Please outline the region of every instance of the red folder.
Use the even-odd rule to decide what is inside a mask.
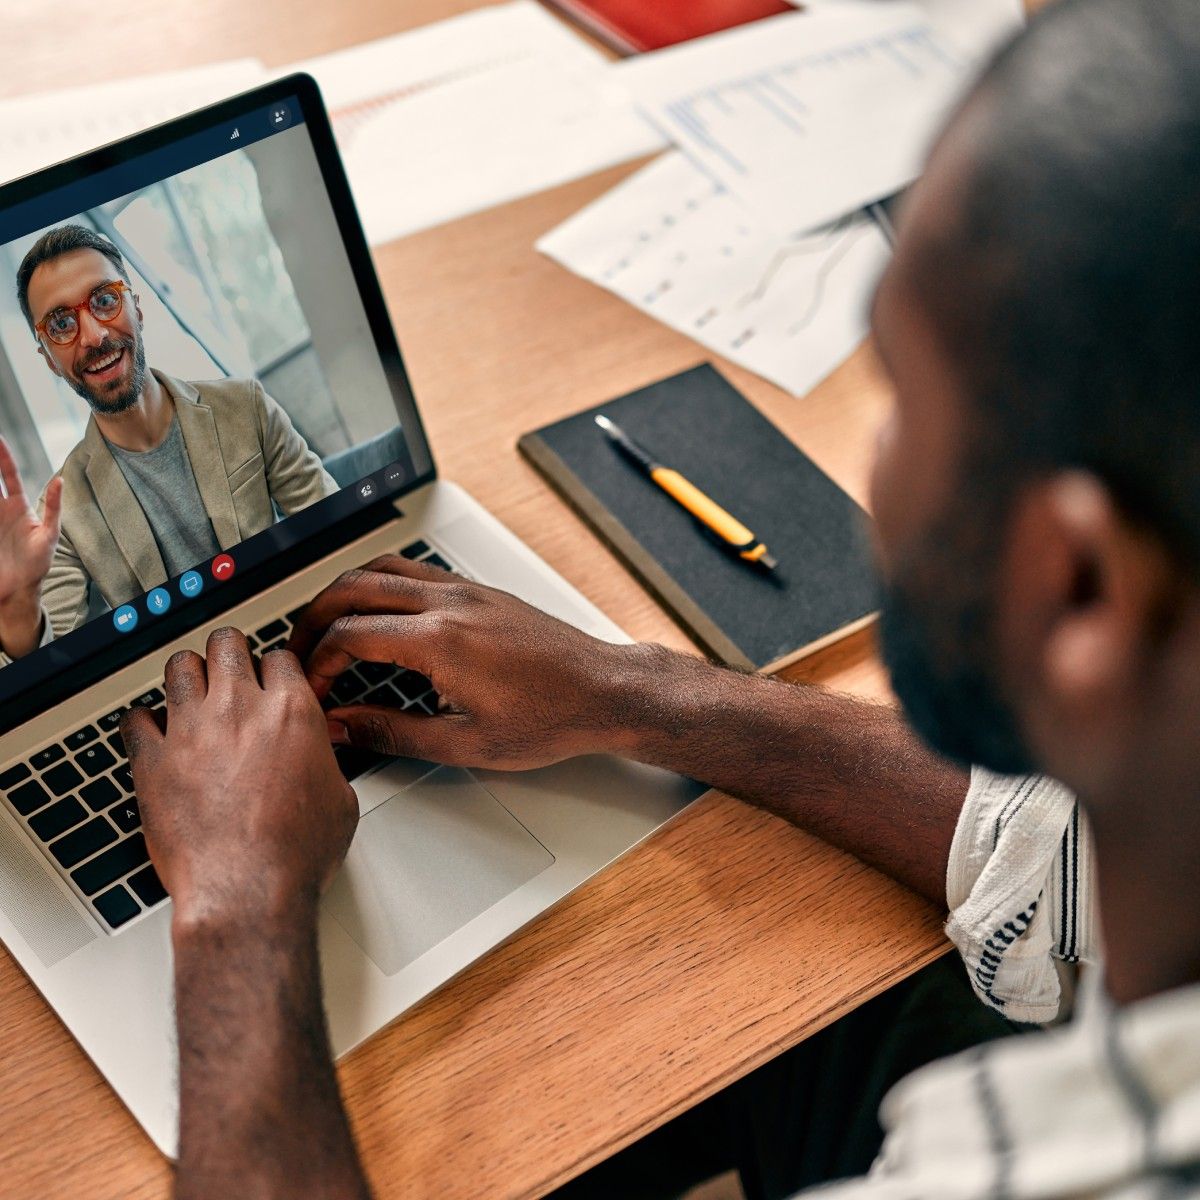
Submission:
[[[623,54],[654,50],[766,17],[797,10],[794,6],[779,0],[545,0],[552,6],[570,17],[598,38]]]

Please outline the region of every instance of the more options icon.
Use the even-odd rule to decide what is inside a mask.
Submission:
[[[171,606],[171,594],[166,588],[158,587],[149,592],[146,598],[146,605],[151,614],[157,616],[165,614]]]
[[[129,633],[137,627],[139,617],[136,608],[132,605],[127,604],[119,607],[113,612],[113,622],[117,631],[121,633]]]
[[[212,562],[211,569],[213,577],[219,581],[225,581],[232,577],[235,571],[235,564],[233,558],[227,554],[218,555]]]
[[[181,576],[178,582],[179,591],[184,597],[189,598],[196,596],[203,590],[203,577],[198,571],[192,570]]]

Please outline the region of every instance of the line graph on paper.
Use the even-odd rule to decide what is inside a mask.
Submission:
[[[680,153],[667,154],[548,235],[539,244],[540,250],[678,331],[798,395],[806,393],[859,343],[865,332],[865,315],[871,291],[890,251],[875,222],[857,213],[818,231],[781,236],[756,223],[742,206]]]

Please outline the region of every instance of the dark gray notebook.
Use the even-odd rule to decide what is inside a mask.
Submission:
[[[778,667],[860,627],[873,616],[877,601],[863,510],[712,367],[704,365],[522,436],[518,447],[623,560],[698,644],[719,660],[743,668]],[[776,573],[749,566],[712,542],[688,513],[617,452],[592,419],[599,411],[608,415],[665,466],[675,468],[755,532],[780,562]]]

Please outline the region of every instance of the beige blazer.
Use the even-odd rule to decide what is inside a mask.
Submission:
[[[287,517],[339,489],[279,406],[253,378],[190,383],[152,372],[171,397],[201,497],[221,548],[228,549],[275,523],[273,504]],[[165,582],[168,574],[148,521],[93,419],[89,419],[83,440],[68,456],[60,473],[64,481],[62,534],[43,588],[43,602],[53,636],[58,637],[82,624],[87,617],[91,584],[112,609]]]

